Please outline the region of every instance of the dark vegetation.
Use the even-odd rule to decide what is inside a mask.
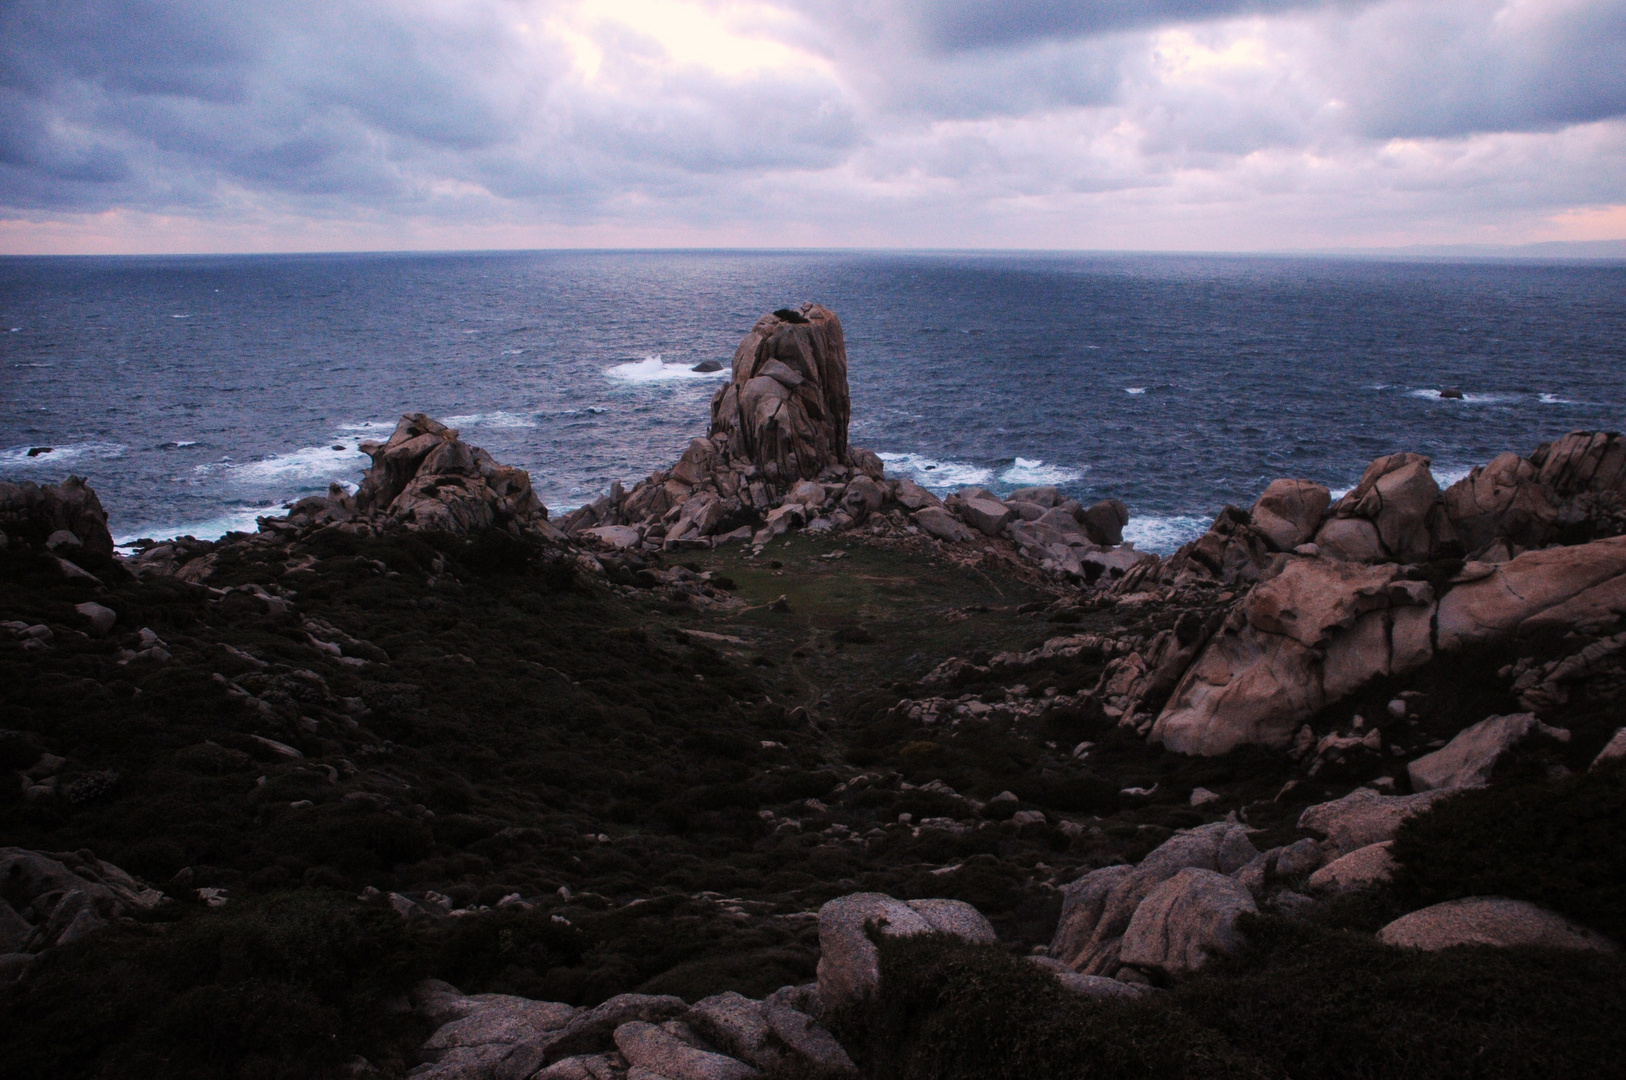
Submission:
[[[1614,1076],[1626,1044],[1626,966],[1616,957],[1546,951],[1462,948],[1434,954],[1387,949],[1363,934],[1261,915],[1246,921],[1251,948],[1163,993],[1135,1002],[1087,1000],[1065,992],[1045,971],[996,947],[967,945],[945,938],[881,939],[883,987],[876,1006],[843,1018],[848,1044],[861,1050],[872,1075],[887,1080],[1009,1080],[1100,1077],[1355,1078],[1383,1076],[1425,1079]]]
[[[966,899],[991,917],[1009,951],[888,940],[886,1009],[848,1026],[875,1076],[1519,1076],[1540,1064],[1586,1076],[1621,1050],[1621,966],[1608,959],[1512,953],[1395,954],[1359,937],[1409,906],[1483,891],[1525,897],[1621,935],[1621,773],[1551,779],[1555,766],[1583,767],[1609,718],[1579,724],[1574,744],[1510,763],[1507,786],[1452,801],[1407,829],[1395,850],[1405,867],[1396,893],[1326,903],[1308,925],[1259,920],[1249,954],[1142,1005],[1081,1003],[1016,954],[1050,940],[1065,884],[1093,867],[1142,858],[1174,831],[1235,814],[1260,829],[1260,848],[1295,838],[1298,812],[1353,783],[1254,749],[1208,760],[1160,753],[1072,694],[1094,685],[1106,661],[1093,653],[928,692],[919,682],[943,658],[1030,649],[1061,633],[1153,634],[1179,614],[1098,604],[1068,607],[999,568],[946,566],[912,552],[795,537],[748,561],[737,548],[682,556],[742,606],[703,605],[653,580],[661,561],[600,576],[498,532],[471,540],[418,534],[364,540],[330,531],[293,543],[223,544],[207,587],[168,579],[132,580],[112,560],[92,564],[106,587],[65,579],[39,555],[0,551],[0,618],[52,627],[50,647],[31,651],[0,638],[0,843],[50,851],[93,851],[176,898],[153,914],[48,953],[0,1003],[6,1076],[320,1077],[361,1053],[386,1075],[404,1075],[423,1036],[398,999],[416,979],[587,1005],[631,989],[697,998],[729,988],[754,996],[813,978],[818,904],[853,890]],[[1501,657],[1482,657],[1464,674],[1433,665],[1413,682],[1426,692],[1409,743],[1507,708]],[[487,912],[404,922],[384,901],[391,891]],[[898,703],[967,694],[988,710],[925,724]],[[53,795],[27,800],[14,779],[47,753],[65,758]],[[85,637],[72,605],[92,598],[120,616],[107,639]],[[121,656],[145,627],[161,638],[172,659]],[[1352,706],[1375,718],[1397,686],[1378,686]],[[1223,797],[1198,810],[1187,799],[1199,784]],[[205,908],[201,888],[226,889],[225,907]],[[1021,809],[1044,810],[1044,823],[1012,824]],[[344,639],[343,658],[314,643]],[[517,893],[531,909],[496,906]]]

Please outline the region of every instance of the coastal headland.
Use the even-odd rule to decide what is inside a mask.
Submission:
[[[847,350],[837,315],[814,303],[762,316],[738,347],[709,425],[670,468],[561,516],[548,513],[529,480],[425,414],[404,415],[355,490],[299,500],[249,534],[157,541],[116,553],[101,502],[85,481],[0,485],[0,769],[0,1000],[7,1075],[502,1078],[1209,1076],[1439,1077],[1613,1075],[1626,1039],[1626,438],[1590,431],[1501,454],[1442,491],[1425,457],[1396,447],[1345,493],[1283,477],[1166,559],[1124,544],[1122,502],[1078,503],[1053,486],[937,497],[848,442]]]

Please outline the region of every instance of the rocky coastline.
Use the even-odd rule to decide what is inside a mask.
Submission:
[[[0,738],[9,783],[0,805],[0,1007],[31,1030],[18,1067],[141,1076],[162,1060],[179,1075],[382,1075],[442,1080],[1042,1075],[1515,1076],[1538,1044],[1578,1075],[1603,1075],[1621,1046],[1626,886],[1626,438],[1587,431],[1493,459],[1443,491],[1418,453],[1379,457],[1348,493],[1283,478],[1166,559],[1123,542],[1124,504],[1076,502],[1054,487],[936,496],[848,443],[847,351],[837,315],[813,303],[758,319],[711,404],[710,430],[669,469],[554,517],[528,479],[422,413],[403,416],[355,490],[301,499],[252,533],[113,548],[105,511],[87,483],[0,484],[1,668],[14,696]],[[155,969],[140,1001],[84,982],[104,963]],[[53,1034],[113,1014],[158,1025],[139,1037],[106,1025],[74,1050]],[[229,1016],[218,1057],[177,1048],[206,1016]],[[1458,1025],[1427,1044],[1400,1029],[1407,1009]],[[1497,988],[1473,1020],[1449,1019],[1467,981]],[[279,1036],[247,1020],[262,990]]]

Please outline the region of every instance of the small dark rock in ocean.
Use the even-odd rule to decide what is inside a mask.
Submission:
[[[1464,400],[1464,393],[1461,389],[1455,388],[1444,388],[1439,391],[1439,399]]]
[[[695,372],[704,373],[709,373],[721,370],[723,365],[719,361],[714,360],[706,360],[694,366],[691,370]]]
[[[45,446],[33,447],[27,451],[27,457],[32,458],[45,454],[54,452],[54,448]]]

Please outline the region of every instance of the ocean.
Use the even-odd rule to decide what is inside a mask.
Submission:
[[[1225,503],[1248,505],[1273,477],[1296,476],[1347,489],[1374,456],[1405,449],[1429,454],[1441,486],[1506,449],[1522,453],[1572,429],[1626,427],[1626,263],[1465,263],[1168,255],[821,252],[532,252],[528,253],[0,259],[0,479],[54,481],[73,471],[98,490],[117,538],[220,535],[334,481],[354,485],[367,461],[356,444],[387,435],[402,411],[426,411],[503,461],[526,467],[547,506],[565,510],[671,463],[708,425],[710,400],[736,344],[761,312],[814,299],[837,312],[847,332],[853,443],[879,452],[890,471],[939,490],[1055,483],[1082,501],[1116,496],[1131,507],[1130,539],[1162,553],[1200,533]],[[722,374],[690,371],[708,358],[725,362]]]

